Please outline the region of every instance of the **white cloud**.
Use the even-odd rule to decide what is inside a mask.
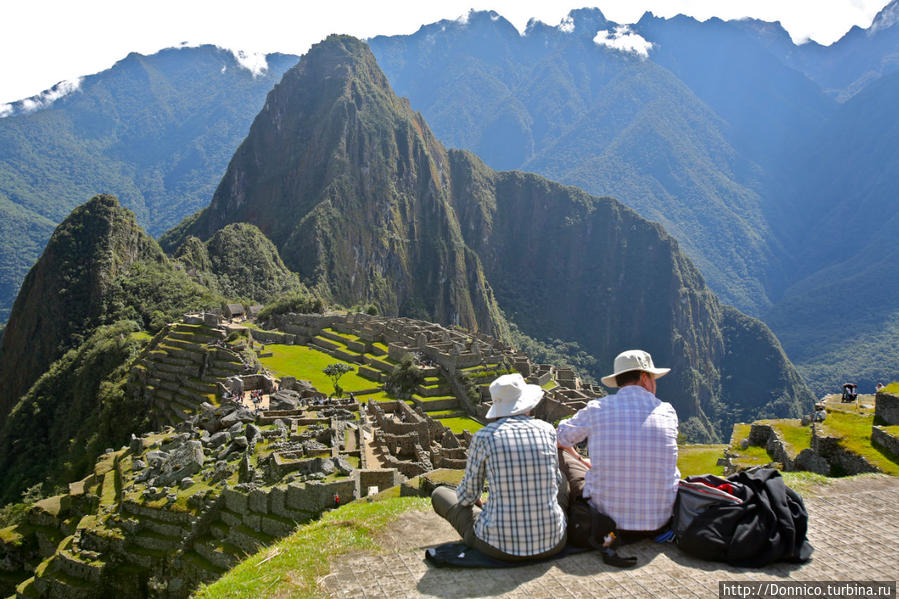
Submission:
[[[654,45],[638,34],[634,32],[626,25],[620,25],[615,27],[614,33],[606,30],[598,31],[593,40],[594,43],[624,52],[634,53],[644,58],[648,57],[648,52]]]
[[[565,33],[572,33],[575,28],[575,24],[573,19],[570,15],[563,18],[558,26],[559,30]]]
[[[0,105],[0,119],[14,114],[26,114],[49,107],[53,102],[78,90],[83,80],[82,76],[73,81],[61,81],[52,87],[36,95],[18,102]]]
[[[241,50],[228,49],[234,56],[237,62],[252,73],[255,78],[267,72],[268,67],[265,54],[260,52],[248,52]]]
[[[877,15],[868,32],[869,36],[875,33],[879,30],[888,28],[899,22],[899,3],[892,3],[886,7]]]

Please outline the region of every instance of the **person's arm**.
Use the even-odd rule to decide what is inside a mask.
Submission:
[[[482,506],[481,494],[486,476],[486,445],[480,436],[474,435],[469,449],[465,472],[456,492],[460,503],[465,506],[470,505]]]
[[[578,411],[574,416],[559,423],[557,430],[557,443],[560,448],[567,450],[573,448],[573,446],[587,438],[589,431],[588,423],[591,406],[594,402],[591,402],[588,406]]]
[[[590,460],[581,456],[574,447],[566,447],[562,445],[557,442],[557,446],[565,452],[571,455],[588,468],[592,467]]]

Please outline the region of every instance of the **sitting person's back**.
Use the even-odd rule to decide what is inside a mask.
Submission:
[[[441,486],[432,493],[432,502],[437,513],[448,520],[460,534],[465,543],[492,557],[510,560],[551,555],[565,547],[565,515],[559,501],[566,502],[564,490],[560,499],[561,476],[558,465],[555,429],[548,423],[531,418],[528,413],[538,402],[543,393],[537,385],[525,385],[520,374],[500,376],[491,386],[494,404],[487,416],[500,418],[475,433],[469,448],[465,475],[456,491]],[[485,479],[488,483],[489,499],[484,505],[480,499]]]
[[[667,373],[669,369],[655,368],[648,353],[637,350],[621,353],[615,362],[615,373],[603,379],[604,385],[621,387],[617,394],[591,401],[572,418],[561,422],[558,429],[558,444],[570,452],[571,447],[586,438],[591,464],[590,468],[578,468],[568,452],[562,455],[573,493],[580,487],[595,509],[613,519],[620,531],[654,531],[666,525],[671,516],[680,476],[677,466],[677,446],[678,418],[673,406],[655,397],[655,379]]]

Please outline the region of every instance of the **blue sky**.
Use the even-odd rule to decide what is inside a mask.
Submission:
[[[185,42],[192,44],[210,43],[231,49],[262,53],[276,51],[300,54],[331,33],[345,33],[364,38],[380,34],[410,34],[423,24],[462,17],[471,9],[496,11],[522,31],[531,17],[557,26],[572,8],[597,5],[609,19],[623,24],[637,21],[646,10],[663,17],[685,14],[703,20],[715,16],[725,19],[748,17],[781,22],[797,44],[810,38],[825,45],[834,42],[854,25],[866,28],[888,0],[601,0],[594,2],[511,0],[442,0],[436,3],[425,0],[215,0],[128,0],[47,0],[32,2],[12,0],[0,8],[0,105],[34,95],[61,81],[70,80],[104,70],[133,50],[146,54]]]

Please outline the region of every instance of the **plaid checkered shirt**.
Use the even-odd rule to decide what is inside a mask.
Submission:
[[[593,400],[571,418],[560,423],[558,429],[558,441],[562,446],[571,447],[586,438],[592,466],[586,473],[584,493],[596,509],[614,519],[619,529],[639,531],[656,530],[665,524],[671,516],[680,476],[677,466],[677,447],[678,419],[674,408],[640,386],[630,384],[620,389],[615,395]]]
[[[518,415],[499,419],[487,425],[473,436],[469,449],[465,473],[456,493],[462,505],[471,505],[480,497],[486,477],[490,497],[475,522],[474,530],[477,537],[494,547],[508,554],[519,556],[537,555],[551,549],[560,542],[565,530],[565,516],[558,502],[557,495],[562,479],[558,464],[555,430],[551,424],[523,415]]]

